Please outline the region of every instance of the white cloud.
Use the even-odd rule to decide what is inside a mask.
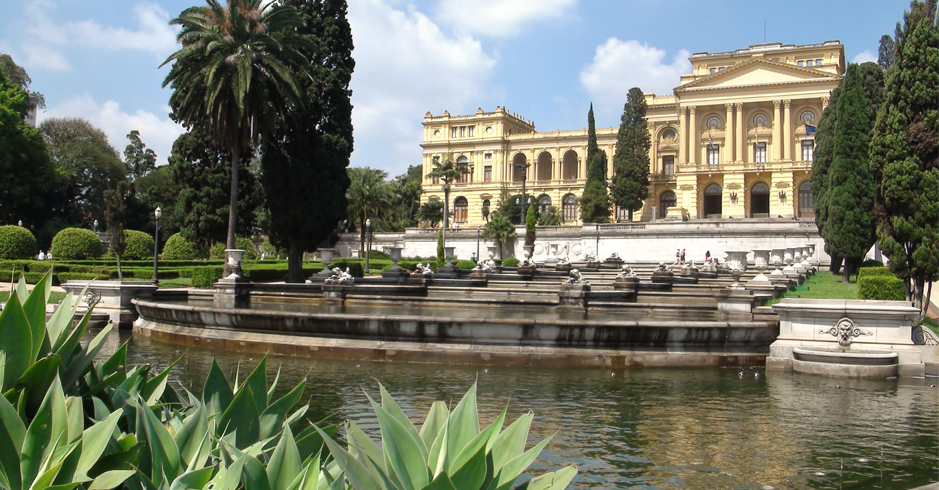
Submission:
[[[175,139],[185,131],[168,117],[168,108],[164,108],[167,114],[156,114],[140,110],[133,113],[123,112],[117,102],[110,100],[98,104],[89,94],[70,99],[40,114],[40,120],[56,117],[82,117],[106,133],[110,144],[121,154],[128,142],[126,136],[131,130],[138,129],[142,141],[157,153],[159,165],[165,164]]]
[[[437,15],[440,20],[456,27],[457,31],[479,34],[492,37],[514,37],[519,35],[534,23],[546,20],[565,18],[576,4],[578,0],[478,0],[474,1],[458,0],[441,0],[437,9]]]
[[[874,53],[870,51],[862,51],[855,56],[852,60],[853,63],[877,62],[878,56]]]
[[[479,41],[467,35],[448,36],[424,14],[409,6],[407,10],[395,9],[383,0],[360,0],[349,4],[349,18],[355,38],[356,69],[352,80],[356,149],[352,159],[355,166],[369,166],[382,168],[393,174],[403,172],[406,167],[420,162],[421,122],[426,111],[441,114],[445,108],[454,114],[467,110],[467,106],[476,102],[493,89],[487,87],[496,61],[484,52]]]
[[[580,82],[595,103],[598,113],[612,111],[618,113],[624,104],[628,90],[633,87],[640,87],[644,93],[669,94],[679,83],[680,74],[690,73],[691,66],[688,60],[689,52],[681,49],[670,62],[665,61],[666,51],[632,40],[624,41],[617,38],[610,38],[603,44],[597,47],[593,61],[580,72]]]
[[[42,44],[27,43],[23,43],[20,48],[25,57],[25,65],[33,67],[55,71],[66,71],[70,69],[70,64],[63,54],[54,49]]]

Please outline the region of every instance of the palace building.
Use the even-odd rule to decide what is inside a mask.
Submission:
[[[810,183],[815,128],[834,88],[839,87],[845,70],[844,47],[838,40],[806,45],[760,44],[730,52],[696,53],[690,57],[693,73],[682,75],[672,95],[645,94],[651,139],[649,196],[642,210],[633,214],[633,220],[776,217],[812,217],[813,210]],[[537,132],[534,123],[499,106],[493,111],[458,116],[426,114],[423,123],[423,201],[445,199],[442,185],[429,176],[435,159],[451,157],[459,165],[465,165],[470,172],[451,185],[450,202],[454,226],[474,226],[484,223],[487,208],[495,209],[504,187],[512,196],[521,193],[523,181],[534,204],[540,208],[556,205],[568,225],[581,224],[577,203],[585,186],[587,129]],[[618,128],[597,129],[598,146],[606,152],[611,172]],[[626,221],[628,212],[613,209],[615,221]]]

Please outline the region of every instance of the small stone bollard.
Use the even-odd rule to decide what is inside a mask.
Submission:
[[[674,276],[673,272],[662,262],[656,270],[652,274],[651,281],[655,284],[666,284],[670,286],[673,284]]]
[[[349,287],[347,286],[336,284],[325,284],[323,287],[323,298],[327,304],[342,305],[344,303]]]

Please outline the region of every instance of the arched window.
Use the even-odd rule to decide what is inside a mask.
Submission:
[[[513,182],[521,182],[522,180],[526,180],[527,168],[528,164],[527,161],[527,157],[523,154],[519,153],[514,156],[513,161]]]
[[[716,131],[721,129],[722,125],[722,122],[719,116],[712,116],[707,119],[706,126],[708,129]]]
[[[704,217],[720,217],[722,213],[722,188],[717,184],[711,184],[705,189],[704,202]]]
[[[546,152],[541,152],[538,157],[536,171],[537,181],[550,181],[552,177],[552,159],[550,153]]]
[[[769,217],[769,202],[770,188],[766,183],[760,182],[754,185],[751,189],[750,202],[750,217]]]
[[[577,198],[572,194],[568,194],[564,196],[562,201],[563,213],[563,220],[566,222],[572,222],[577,220]]]
[[[578,158],[577,153],[573,150],[569,150],[564,153],[562,165],[562,178],[565,180],[574,180],[578,178]]]
[[[666,140],[676,140],[677,138],[677,134],[675,130],[670,128],[664,131],[661,135],[661,139]]]
[[[538,199],[538,213],[541,214],[547,212],[551,205],[551,200],[549,196],[543,193]]]
[[[466,222],[468,218],[468,202],[465,197],[459,196],[454,201],[454,222],[459,223]]]
[[[766,114],[762,113],[757,113],[753,118],[753,123],[755,127],[761,128],[766,127],[768,122],[768,118]]]
[[[669,190],[662,193],[660,197],[660,201],[659,218],[665,218],[668,212],[668,208],[677,206],[677,200],[676,195],[673,191]]]
[[[798,188],[799,216],[814,216],[814,197],[812,193],[810,181],[804,181]]]
[[[490,201],[489,199],[485,199],[482,204],[482,215],[485,220],[488,221],[490,213]]]
[[[472,183],[472,174],[469,169],[469,162],[466,156],[461,156],[457,158],[456,164],[457,168],[462,172],[457,181],[457,183],[461,184]]]

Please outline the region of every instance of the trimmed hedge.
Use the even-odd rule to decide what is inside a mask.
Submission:
[[[161,258],[171,260],[192,261],[201,258],[192,242],[185,239],[179,232],[169,237],[164,246]]]
[[[91,272],[62,272],[60,273],[56,273],[55,275],[60,283],[72,280],[106,280],[110,278],[110,273],[106,274],[98,274]]]
[[[502,262],[502,265],[506,267],[514,267],[518,266],[519,262],[518,258],[513,257],[509,257]]]
[[[14,225],[8,225],[4,226],[0,226],[0,259],[6,259],[10,260],[21,259],[31,259],[37,254],[38,248],[35,236],[26,228]]]
[[[124,255],[121,260],[140,260],[153,258],[154,244],[154,240],[152,236],[144,232],[133,230],[124,230],[126,243]]]
[[[881,276],[894,276],[894,274],[890,271],[888,267],[880,266],[875,267],[863,267],[858,270],[858,280],[862,277]]]
[[[215,282],[222,278],[222,268],[209,266],[210,267],[196,267],[192,269],[190,277],[192,281],[192,285],[196,288],[209,289],[213,288]]]
[[[470,270],[474,269],[477,265],[473,262],[468,260],[459,260],[456,264],[457,268],[463,270]]]
[[[55,235],[52,241],[51,251],[55,259],[62,260],[68,260],[94,258],[101,257],[102,253],[101,243],[96,233],[91,230],[80,228],[65,228]]]
[[[881,300],[906,300],[904,281],[892,275],[868,275],[863,277],[858,277],[857,284],[858,297],[862,299]]]
[[[353,276],[359,278],[364,277],[364,267],[362,262],[342,260],[335,260],[330,264],[330,268],[335,268],[337,267],[344,271],[348,268],[349,270],[349,274]]]

